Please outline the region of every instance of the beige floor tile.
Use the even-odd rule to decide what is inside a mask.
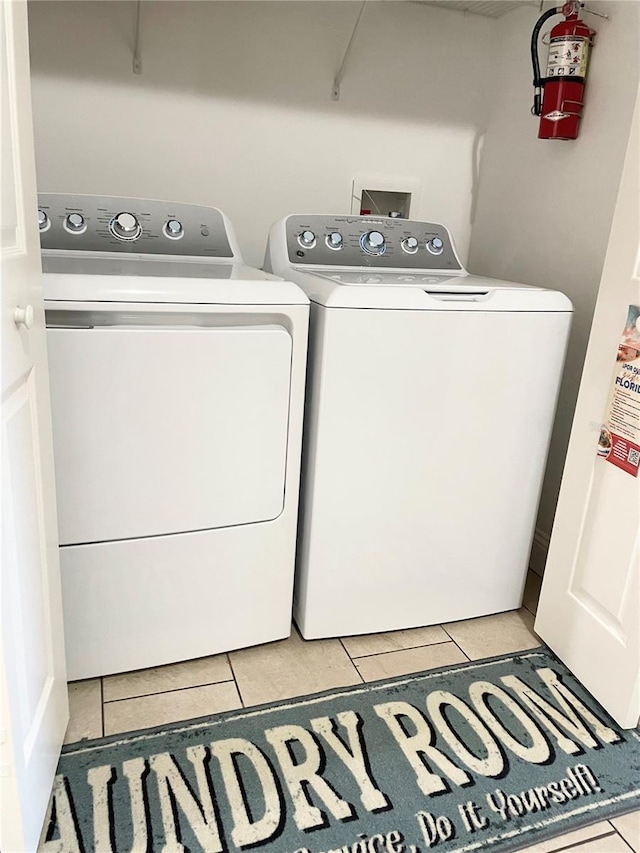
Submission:
[[[636,811],[617,818],[612,819],[611,822],[616,829],[636,853],[640,853],[640,811]]]
[[[539,646],[542,642],[533,632],[534,616],[527,610],[523,608],[518,611],[513,611],[485,617],[446,624],[443,627],[470,659],[475,660],[497,655],[521,651]]]
[[[146,695],[225,681],[234,679],[226,654],[158,667],[105,677],[103,681],[104,701],[109,701]]]
[[[630,853],[630,848],[618,834],[614,834],[584,842],[569,848],[570,853]]]
[[[465,656],[453,642],[445,642],[440,644],[396,651],[356,659],[355,663],[362,677],[367,682],[421,671],[463,662],[467,660]]]
[[[527,608],[531,613],[536,614],[542,581],[542,577],[535,572],[531,570],[528,573],[524,591],[523,602],[523,606]]]
[[[418,647],[448,641],[448,636],[442,626],[432,626],[384,633],[346,637],[341,640],[352,658]]]
[[[541,842],[525,848],[519,853],[555,853],[570,847],[572,852],[576,850],[587,850],[591,853],[604,853],[610,849],[613,853],[617,853],[618,849],[615,845],[611,848],[610,844],[617,845],[616,836],[611,827],[607,821],[602,821],[590,826],[581,828],[568,833],[557,836],[547,841]],[[598,845],[603,844],[601,851]],[[596,846],[584,846],[584,845],[592,844]]]
[[[243,701],[248,706],[295,697],[324,690],[361,683],[358,672],[338,639],[303,641],[294,627],[291,636],[287,639],[268,644],[230,653],[231,663]]]
[[[182,721],[238,708],[242,706],[234,681],[196,687],[105,703],[104,708],[105,735],[113,734]]]
[[[70,683],[68,687],[70,718],[65,737],[64,743],[72,743],[85,739],[97,738],[102,736],[102,701],[100,679],[94,679]]]

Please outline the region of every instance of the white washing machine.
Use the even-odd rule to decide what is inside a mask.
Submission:
[[[300,523],[294,615],[304,637],[313,638],[387,631],[469,618],[520,607],[572,312],[570,301],[558,292],[469,275],[461,264],[448,231],[442,225],[382,217],[292,215],[275,224],[270,233],[264,268],[299,284],[312,301]]]
[[[309,300],[296,285],[243,265],[230,221],[216,208],[135,199],[42,194],[39,199],[53,421],[68,678],[79,679],[195,658],[286,637],[290,633]]]

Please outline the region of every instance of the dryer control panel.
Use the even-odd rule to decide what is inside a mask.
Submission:
[[[42,250],[53,250],[178,256],[222,258],[238,257],[232,248],[235,237],[229,234],[230,224],[220,210],[205,206],[121,197],[110,197],[41,193],[38,197],[38,219]]]
[[[443,225],[389,217],[332,215],[291,215],[286,221],[286,236],[289,261],[294,265],[369,266],[380,268],[401,268],[446,271],[462,270],[462,266],[456,254],[448,231]]]

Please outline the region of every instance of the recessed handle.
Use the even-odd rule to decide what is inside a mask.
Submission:
[[[444,301],[478,301],[486,297],[489,293],[489,291],[448,291],[424,288],[424,292],[434,298]]]
[[[34,307],[30,304],[23,308],[19,306],[14,309],[14,322],[19,329],[22,326],[28,330],[32,328],[34,321]]]

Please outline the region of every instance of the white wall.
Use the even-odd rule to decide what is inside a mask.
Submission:
[[[537,121],[529,114],[533,96],[528,46],[529,35],[539,12],[535,9],[520,9],[500,20],[500,58],[497,87],[489,128],[484,142],[476,211],[468,266],[474,272],[562,290],[572,299],[575,309],[574,325],[540,509],[532,564],[540,571],[544,565],[545,547],[551,528],[588,336],[607,245],[637,87],[639,52],[639,3],[609,1],[589,4],[590,8],[610,15],[610,21],[584,16],[598,32],[587,81],[586,106],[579,137],[576,142],[537,140]],[[594,425],[594,452],[600,428]],[[620,331],[626,318],[620,316]],[[542,47],[541,60],[547,55]]]
[[[465,258],[468,249],[476,146],[488,118],[496,25],[493,20],[407,3],[369,3],[345,74],[340,102],[330,100],[331,86],[361,4],[352,2],[142,2],[142,75],[132,74],[135,2],[32,2],[29,11],[38,185],[41,190],[155,197],[220,206],[233,219],[247,262],[261,265],[268,228],[275,219],[292,212],[349,212],[352,179],[357,175],[416,179],[419,189],[410,213],[415,217],[445,222],[451,229]]]

